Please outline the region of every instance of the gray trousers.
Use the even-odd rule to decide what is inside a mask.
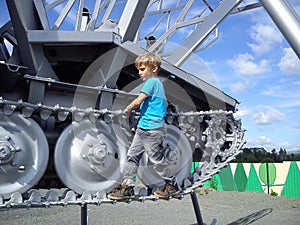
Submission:
[[[140,161],[145,151],[146,155],[147,154],[150,161],[154,166],[155,171],[166,181],[172,182],[175,178],[173,175],[171,175],[168,169],[168,164],[165,160],[164,155],[164,149],[162,146],[162,141],[166,134],[166,126],[158,129],[148,130],[144,130],[137,128],[136,132],[131,145],[128,151],[127,156],[127,160],[124,165],[122,169],[123,179],[123,184],[130,185],[134,185]]]

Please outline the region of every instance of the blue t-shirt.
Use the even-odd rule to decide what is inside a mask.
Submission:
[[[140,91],[140,92],[145,93],[148,97],[144,100],[140,106],[140,119],[138,125],[140,128],[147,129],[154,129],[159,128],[164,126],[164,118],[166,114],[166,100],[164,88],[162,83],[159,78],[148,78]]]

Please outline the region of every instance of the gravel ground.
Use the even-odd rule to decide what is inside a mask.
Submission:
[[[270,196],[260,193],[240,192],[232,192],[210,191],[207,195],[203,189],[198,189],[197,194],[204,224],[209,225],[216,219],[216,225],[239,225],[243,224],[266,225],[300,225],[300,199],[293,199],[284,197]],[[138,225],[156,225],[160,224],[169,225],[195,225],[197,222],[190,196],[186,195],[182,200],[173,199],[168,201],[163,200],[155,202],[151,201],[146,201],[145,203],[135,202],[127,203],[121,202],[114,205],[110,204],[103,204],[99,206],[93,205],[88,205],[88,221],[89,225],[125,225],[129,224]],[[70,225],[81,225],[81,210],[80,206],[69,206],[65,207],[59,206],[54,206],[50,208],[20,209],[0,210],[0,224],[7,225]]]

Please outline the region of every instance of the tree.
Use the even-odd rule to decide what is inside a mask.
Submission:
[[[262,162],[260,163],[267,162],[278,162],[296,160],[300,160],[300,152],[297,154],[293,154],[295,153],[288,154],[284,148],[280,148],[280,149],[277,154],[277,152],[275,148],[272,149],[270,153],[263,148],[259,147],[255,147],[251,148],[246,148],[242,149],[242,153],[238,155],[234,161],[235,162],[240,162],[257,163]]]

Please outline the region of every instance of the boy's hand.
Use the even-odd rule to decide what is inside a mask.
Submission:
[[[123,114],[129,117],[131,116],[131,108],[130,110],[127,106],[123,111]]]

